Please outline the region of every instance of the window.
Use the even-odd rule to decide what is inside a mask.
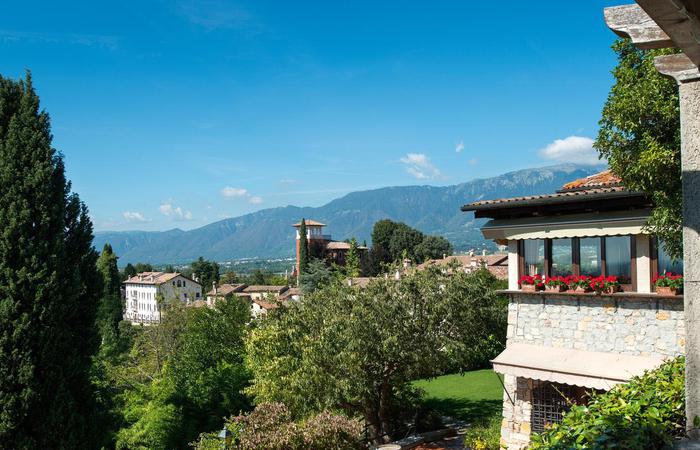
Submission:
[[[601,242],[600,238],[580,238],[580,275],[591,276],[598,276],[602,274],[602,261]]]
[[[605,237],[605,261],[606,267],[605,274],[608,276],[617,276],[622,284],[629,284],[632,282],[631,249],[631,240],[630,236]]]
[[[574,399],[574,387],[567,385],[542,381],[532,391],[531,430],[538,433],[545,431],[546,427],[551,424],[560,423],[565,412],[569,411],[570,407],[570,399]]]
[[[572,239],[566,239],[553,239],[551,244],[552,246],[551,256],[552,260],[551,276],[566,276],[574,274],[573,266]]]
[[[683,274],[683,263],[682,259],[673,261],[664,249],[663,242],[657,241],[656,245],[658,254],[657,259],[657,274],[671,273],[676,274]]]
[[[525,274],[530,275],[544,274],[545,240],[524,240],[523,244],[524,264]]]

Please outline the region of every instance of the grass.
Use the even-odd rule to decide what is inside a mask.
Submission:
[[[497,377],[499,376],[489,369],[485,369],[460,374],[447,375],[428,380],[421,380],[414,382],[415,386],[425,391],[424,405],[434,409],[445,415],[468,422],[480,422],[487,421],[496,414],[501,414],[503,389]]]
[[[457,374],[441,376],[430,380],[421,380],[414,382],[415,386],[425,390],[425,396],[423,402],[426,407],[433,409],[444,415],[472,424],[464,437],[466,442],[471,448],[480,449],[499,449],[503,388],[495,373],[489,369],[467,372],[462,375]]]

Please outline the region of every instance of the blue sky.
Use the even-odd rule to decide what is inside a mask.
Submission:
[[[481,2],[309,1],[298,2],[144,1],[136,2],[13,2],[4,6],[0,21],[0,75],[17,78],[30,68],[43,104],[52,117],[55,146],[64,153],[72,185],[89,207],[97,230],[194,228],[227,217],[281,205],[317,206],[351,191],[391,185],[452,184],[517,169],[574,160],[591,161],[590,139],[595,137],[601,108],[611,85],[615,59],[610,46],[616,37],[604,26],[602,7],[621,3],[594,1]]]

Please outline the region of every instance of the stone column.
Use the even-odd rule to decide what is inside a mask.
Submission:
[[[700,428],[694,424],[700,423],[700,233],[700,71],[683,53],[655,58],[655,64],[660,73],[673,77],[679,84],[681,130],[681,157],[683,200],[684,292],[684,307],[687,338],[686,343],[686,411],[688,435],[692,439],[700,439]]]

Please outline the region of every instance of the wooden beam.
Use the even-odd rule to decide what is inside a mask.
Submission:
[[[604,15],[606,23],[611,30],[621,37],[629,37],[636,46],[643,49],[653,49],[673,47],[674,43],[669,37],[639,5],[635,4],[604,8]]]
[[[654,64],[657,70],[662,74],[672,77],[680,84],[692,81],[700,80],[700,71],[696,65],[684,54],[675,54],[671,55],[659,56],[654,59]]]

